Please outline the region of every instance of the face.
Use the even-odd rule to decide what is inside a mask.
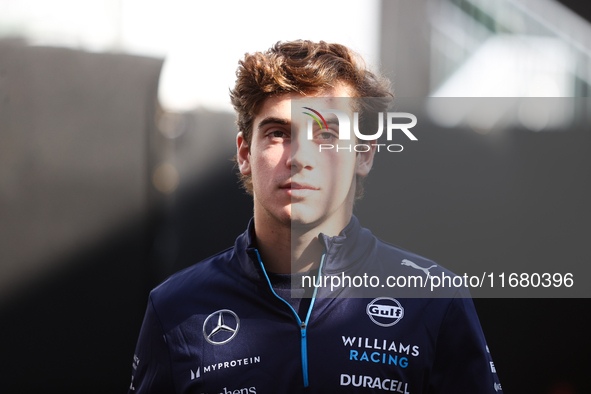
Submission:
[[[322,224],[340,223],[341,229],[346,225],[351,216],[355,191],[355,177],[368,175],[373,159],[373,151],[357,154],[353,151],[329,149],[320,151],[320,144],[338,145],[338,126],[331,126],[328,115],[329,130],[314,127],[314,138],[309,140],[306,129],[307,119],[304,114],[292,121],[292,98],[302,98],[299,94],[285,94],[279,96],[268,98],[254,121],[252,142],[249,147],[240,133],[237,138],[239,167],[243,174],[252,176],[255,213],[255,221],[271,221],[294,227],[316,227]],[[352,115],[344,100],[335,100],[330,97],[349,97],[347,86],[341,85],[314,97],[322,97],[320,105],[316,100],[315,107],[338,109]],[[350,146],[351,141],[341,141],[340,145]],[[301,102],[297,101],[294,105],[298,105],[298,115]]]

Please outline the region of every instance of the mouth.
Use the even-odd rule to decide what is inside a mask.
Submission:
[[[313,186],[305,183],[289,182],[287,182],[280,187],[281,189],[290,190],[319,190],[319,188]]]
[[[280,189],[286,193],[291,199],[291,203],[302,201],[307,198],[312,196],[320,189],[312,185],[304,183],[292,182],[288,182],[283,184]]]

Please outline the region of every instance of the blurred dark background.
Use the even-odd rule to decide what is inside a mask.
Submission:
[[[148,57],[35,46],[17,38],[0,40],[0,392],[7,393],[125,392],[130,382],[132,356],[150,289],[174,272],[232,245],[236,236],[244,230],[252,211],[252,200],[238,186],[233,163],[235,128],[233,114],[199,108],[181,113],[164,110],[158,103],[158,83],[163,60]],[[404,157],[379,156],[367,186],[366,198],[357,205],[356,214],[370,222],[376,205],[388,201],[389,228],[371,227],[379,237],[432,259],[453,270],[463,268],[476,260],[489,266],[512,256],[528,264],[556,258],[564,266],[589,265],[591,160],[587,152],[591,137],[588,100],[590,81],[589,9],[578,2],[565,1],[571,12],[556,2],[421,1],[382,1],[381,6],[381,69],[393,81],[396,97],[481,96],[480,86],[491,82],[507,89],[507,74],[493,75],[502,63],[486,68],[476,61],[487,56],[508,56],[499,61],[518,64],[508,72],[520,76],[509,90],[491,91],[490,95],[578,97],[578,108],[563,126],[554,128],[505,114],[498,115],[505,121],[476,126],[471,119],[461,119],[458,127],[446,128],[425,114],[417,115],[425,130],[416,146],[409,145]],[[591,367],[591,303],[588,298],[474,299],[504,391],[564,394],[589,392],[586,373]],[[392,187],[385,196],[378,182],[389,177]],[[560,55],[569,60],[553,66],[546,61]],[[527,66],[514,60],[511,50],[520,52]],[[530,55],[523,50],[540,44],[541,50]],[[473,67],[482,71],[475,79]]]

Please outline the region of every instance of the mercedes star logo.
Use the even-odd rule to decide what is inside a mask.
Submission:
[[[203,334],[205,338],[210,344],[217,345],[221,345],[230,341],[234,338],[238,331],[240,323],[237,314],[230,310],[226,309],[222,309],[210,314],[205,320],[203,327]],[[233,329],[232,326],[236,326]]]

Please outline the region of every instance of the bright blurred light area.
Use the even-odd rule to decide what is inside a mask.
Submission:
[[[380,4],[378,0],[340,0],[308,1],[293,3],[264,0],[253,2],[238,1],[200,2],[189,0],[84,0],[57,0],[49,2],[42,0],[3,0],[0,4],[0,37],[15,36],[25,37],[32,45],[61,46],[100,52],[121,52],[166,58],[160,81],[159,98],[162,106],[169,111],[186,111],[200,106],[212,109],[232,111],[227,90],[234,86],[236,65],[246,52],[264,51],[278,41],[305,39],[342,43],[357,51],[372,65],[377,64],[379,47],[379,12]]]
[[[181,1],[172,2],[178,7],[171,6],[170,10],[183,10],[173,15],[169,34],[172,38],[161,78],[159,96],[161,104],[168,110],[186,110],[199,106],[231,111],[228,90],[235,85],[235,70],[246,52],[263,51],[271,47],[275,42],[300,39],[319,40],[344,44],[359,52],[370,64],[376,64],[378,56],[379,32],[378,14],[379,4],[377,0],[367,1],[361,0],[338,1],[330,0],[319,2],[279,2],[275,1],[239,2],[208,2],[205,8],[202,3]],[[143,20],[138,20],[136,31],[149,30],[150,26],[141,26]]]
[[[428,113],[433,121],[443,127],[456,127],[463,124],[480,133],[485,134],[496,128],[511,126],[524,127],[532,131],[555,130],[563,129],[571,122],[574,115],[573,108],[570,101],[560,100],[548,100],[548,98],[571,97],[575,96],[575,75],[576,60],[572,51],[564,41],[558,38],[515,35],[494,35],[485,41],[432,95],[433,99],[428,102]],[[457,100],[437,100],[444,97],[469,98],[487,98],[478,100],[463,100],[460,105]]]
[[[111,51],[119,49],[122,17],[121,12],[121,1],[115,0],[86,0],[82,1],[64,0],[45,1],[41,0],[1,0],[0,5],[0,37],[24,37],[31,45],[66,47],[91,51]]]
[[[575,62],[571,51],[564,42],[556,38],[537,37],[514,35],[498,35],[490,38],[449,78],[431,96],[436,97],[572,97],[574,93],[574,86],[573,77]]]

